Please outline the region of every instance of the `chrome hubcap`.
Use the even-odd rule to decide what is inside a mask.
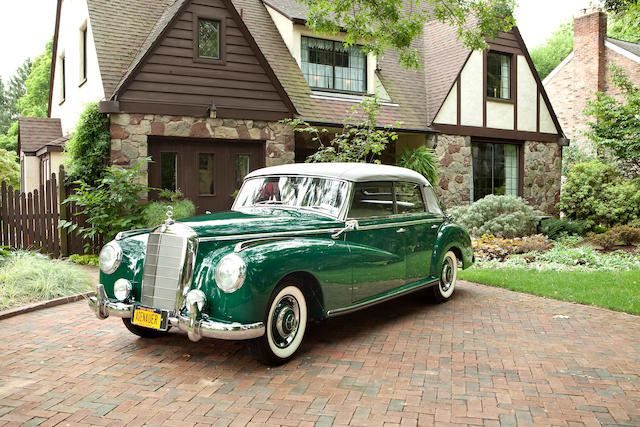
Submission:
[[[272,318],[272,333],[275,344],[280,348],[285,348],[291,344],[297,333],[299,324],[300,314],[299,306],[297,301],[292,295],[284,295],[277,303]]]
[[[450,258],[446,258],[443,264],[441,279],[441,288],[443,292],[447,292],[452,285],[454,276],[454,267],[453,262]]]

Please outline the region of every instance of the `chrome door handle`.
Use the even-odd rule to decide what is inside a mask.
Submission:
[[[395,231],[398,233],[402,233],[406,231],[406,229],[404,228],[400,228]]]
[[[439,224],[435,224],[430,227],[433,229],[439,228],[440,225]]]

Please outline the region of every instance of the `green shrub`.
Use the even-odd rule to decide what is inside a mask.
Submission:
[[[69,256],[69,261],[74,263],[76,264],[94,266],[99,266],[98,255],[87,255],[71,254],[73,255]]]
[[[170,205],[173,209],[173,218],[176,220],[187,218],[195,215],[195,206],[191,201],[182,199],[184,200],[153,201],[146,204],[143,210],[144,227],[152,228],[161,224],[167,219],[167,206]]]
[[[95,187],[85,181],[77,181],[80,187],[66,199],[65,204],[73,200],[80,209],[78,213],[87,215],[88,227],[78,228],[77,224],[73,224],[67,221],[60,221],[60,227],[75,231],[86,239],[91,239],[98,235],[102,235],[105,241],[112,240],[119,231],[142,227],[142,207],[139,203],[141,193],[149,190],[147,186],[139,182],[140,171],[142,164],[138,163],[134,169],[121,169],[114,166],[107,168],[104,176]]]
[[[537,213],[523,199],[513,196],[503,196],[489,195],[484,198],[468,206],[460,206],[449,209],[448,213],[452,215],[458,223],[467,229],[473,236],[492,235],[508,238],[527,236],[534,233],[537,223]]]
[[[603,233],[593,235],[590,239],[591,242],[604,248],[605,249],[609,249],[617,245],[634,245],[640,242],[640,228],[636,228],[629,226],[617,226]]]
[[[20,166],[16,154],[0,148],[0,182],[6,181],[7,186],[12,186],[17,191],[20,187]]]
[[[68,170],[67,178],[69,182],[81,180],[93,186],[97,185],[106,172],[106,166],[109,155],[111,143],[111,136],[109,128],[109,120],[107,115],[101,114],[97,103],[90,103],[82,114],[76,126],[75,132],[67,143],[65,148],[67,152],[66,165]]]
[[[91,291],[93,287],[92,279],[79,267],[65,261],[51,259],[44,255],[32,252],[16,252],[5,261],[0,268],[0,310],[21,305],[32,302],[46,300]]]
[[[640,218],[640,180],[627,180],[623,178],[615,167],[594,160],[587,162],[576,164],[569,173],[567,182],[564,186],[559,202],[556,207],[567,215],[570,220],[583,220],[588,230],[595,230],[596,226],[600,225],[608,227],[625,224]]]
[[[566,218],[550,218],[542,221],[540,230],[543,234],[554,240],[567,236],[578,235],[583,235],[586,230],[586,224],[582,221],[571,221]]]

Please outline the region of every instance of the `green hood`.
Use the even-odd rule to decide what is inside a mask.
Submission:
[[[262,208],[241,211],[229,211],[203,215],[179,221],[193,229],[200,238],[207,237],[244,235],[285,232],[341,227],[344,223],[312,212],[289,209],[275,208]]]

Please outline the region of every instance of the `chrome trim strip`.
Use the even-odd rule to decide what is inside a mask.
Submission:
[[[370,230],[388,228],[394,227],[415,225],[422,224],[426,224],[436,222],[440,222],[444,219],[422,219],[420,220],[408,221],[389,223],[370,225],[359,225],[357,230]]]
[[[334,233],[342,228],[332,228],[330,229],[304,230],[287,232],[267,233],[262,233],[238,235],[221,236],[201,237],[197,239],[200,242],[218,241],[239,240],[255,240],[265,238],[275,238],[289,236],[310,235],[317,234]]]
[[[238,253],[253,246],[259,245],[265,243],[269,243],[275,241],[289,240],[289,237],[273,237],[269,238],[261,238],[243,241],[236,244],[234,248],[234,252]]]
[[[327,316],[328,318],[350,313],[365,308],[373,306],[416,291],[430,287],[438,283],[438,279],[427,282],[417,286],[397,291],[369,301],[364,301],[353,304],[350,306],[327,311]]]
[[[230,323],[219,322],[208,319],[197,320],[189,316],[179,314],[169,318],[169,324],[188,334],[190,339],[197,338],[196,341],[202,337],[230,340],[243,340],[257,338],[263,336],[265,332],[265,327],[263,322],[244,324],[236,322]],[[95,311],[97,317],[102,320],[110,316],[125,318],[131,318],[133,310],[133,304],[127,304],[119,302],[111,302],[107,296],[103,285],[99,284],[96,288],[96,295],[89,298],[88,303],[91,308]]]

